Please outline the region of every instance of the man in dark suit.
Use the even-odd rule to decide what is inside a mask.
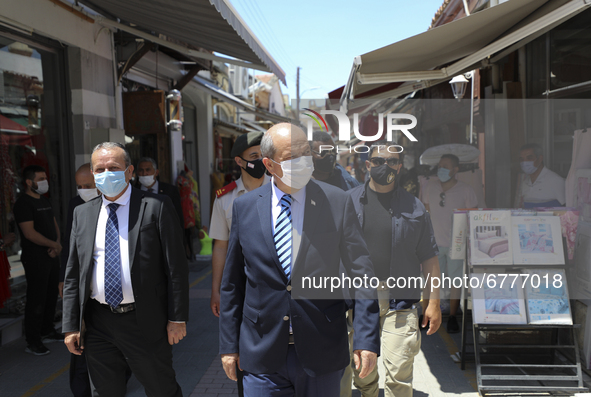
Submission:
[[[138,179],[138,183],[136,187],[149,192],[168,196],[171,200],[180,221],[181,228],[184,232],[184,219],[183,215],[180,195],[178,190],[175,186],[162,182],[157,179],[159,172],[157,164],[155,160],[149,157],[144,157],[139,160],[136,172]]]
[[[341,260],[349,277],[374,276],[366,246],[361,236],[352,201],[342,190],[321,182],[309,181],[313,171],[311,152],[304,131],[290,124],[278,124],[267,131],[260,145],[266,168],[273,176],[273,181],[234,200],[232,226],[221,290],[220,333],[220,351],[225,372],[230,379],[236,380],[236,362],[244,372],[244,396],[269,396],[280,390],[284,395],[312,396],[338,396],[342,370],[350,361],[345,313],[347,309],[342,292],[322,296],[325,291],[309,291],[303,284],[303,276],[339,276]],[[362,299],[355,302],[356,314],[354,324],[362,329],[355,334],[354,359],[363,376],[369,374],[375,366],[379,349],[379,309],[376,299]]]
[[[181,231],[178,227],[179,222],[169,198],[136,189],[129,185],[133,170],[128,153],[121,144],[109,142],[96,146],[90,159],[96,185],[103,196],[75,208],[64,288],[63,330],[66,334],[65,342],[70,352],[80,354],[84,349],[91,378],[99,396],[120,397],[125,395],[125,370],[128,364],[145,389],[148,396],[167,397],[183,396],[172,366],[172,345],[179,342],[186,334],[186,322],[188,318],[188,265],[183,253]],[[83,319],[86,326],[83,340],[81,334]]]
[[[60,282],[58,287],[60,295],[63,299],[63,288],[66,268],[69,252],[69,244],[73,220],[73,216],[75,208],[99,196],[90,167],[90,163],[86,163],[79,167],[75,174],[75,178],[78,194],[70,200],[68,209],[67,226],[64,233],[63,248],[61,255]],[[81,355],[71,354],[69,374],[70,389],[75,397],[89,397],[92,395],[90,382],[86,362],[86,358],[84,354]]]

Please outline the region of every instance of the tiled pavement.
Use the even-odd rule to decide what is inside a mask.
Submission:
[[[217,351],[218,341],[218,322],[209,309],[209,302],[211,279],[209,267],[193,264],[191,268],[191,311],[187,337],[178,345],[174,346],[174,364],[178,381],[182,388],[184,396],[221,396],[236,395],[236,383],[227,379],[223,371]],[[30,356],[24,352],[25,342],[23,338],[0,348],[0,397],[28,397],[32,396],[55,397],[65,397],[71,395],[68,384],[69,353],[61,343],[49,344],[52,354],[41,357]],[[438,397],[451,396],[476,396],[473,364],[468,364],[466,371],[461,371],[459,365],[453,362],[450,355],[456,351],[459,344],[459,333],[451,336],[441,329],[437,334],[430,336],[423,335],[421,351],[415,360],[414,373],[415,396],[421,397],[430,396]],[[127,397],[145,396],[143,388],[133,376],[129,381]],[[353,396],[361,396],[355,390]]]
[[[479,395],[475,390],[475,380],[473,365],[468,364],[466,371],[461,371],[459,365],[452,360],[451,355],[457,351],[456,347],[459,343],[459,338],[448,335],[443,329],[436,334],[428,337],[423,330],[421,351],[415,359],[414,372],[414,397],[455,397],[459,396],[470,397],[475,397]],[[223,371],[219,357],[215,357],[206,373],[199,382],[190,397],[223,397],[236,392],[236,383],[228,379]],[[378,359],[380,378],[380,396],[383,396],[383,367],[381,359]],[[353,397],[361,397],[359,391],[353,390]],[[457,343],[454,339],[458,339]]]

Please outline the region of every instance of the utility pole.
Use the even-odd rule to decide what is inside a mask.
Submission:
[[[300,104],[300,69],[301,69],[298,65],[297,70],[296,90],[296,120],[298,120],[299,122]]]

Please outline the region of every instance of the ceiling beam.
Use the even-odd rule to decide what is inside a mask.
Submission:
[[[145,55],[155,46],[153,43],[148,42],[144,42],[142,46],[131,55],[123,66],[118,69],[118,83],[120,82],[123,75],[128,71]]]
[[[200,65],[195,65],[177,82],[173,88],[174,89],[181,91],[197,74],[200,70],[204,70],[204,68]]]

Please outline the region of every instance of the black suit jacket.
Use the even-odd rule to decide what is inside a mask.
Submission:
[[[67,264],[69,252],[69,247],[71,232],[73,221],[73,217],[74,209],[78,206],[83,204],[86,202],[78,195],[70,199],[68,210],[67,222],[67,226],[61,238],[62,248],[61,256],[60,277],[59,281],[63,282],[65,277],[65,272]]]
[[[173,185],[159,181],[158,182],[158,190],[157,194],[167,195],[171,200],[180,222],[178,223],[181,225],[181,229],[184,230],[184,218],[182,208],[181,200],[178,188]],[[138,181],[135,186],[135,187],[141,190],[141,185]]]
[[[182,208],[180,195],[177,187],[173,186],[173,185],[162,182],[159,181],[159,185],[158,194],[162,194],[168,196],[172,201],[172,203],[180,221],[181,229],[184,230],[184,218]]]
[[[291,280],[287,279],[281,267],[274,244],[271,208],[272,202],[272,185],[267,184],[244,195],[234,201],[232,226],[221,288],[220,330],[220,354],[239,353],[241,368],[252,373],[274,373],[286,363],[290,320],[298,356],[306,372],[311,375],[320,375],[340,370],[350,363],[346,319],[347,306],[340,291],[327,299],[309,299],[313,291],[301,289],[302,276],[339,276],[341,260],[349,277],[373,277],[373,270],[365,243],[362,238],[351,198],[340,189],[321,182],[311,181],[307,184],[302,236],[298,255],[294,264]],[[379,307],[376,299],[364,299],[355,301],[354,338],[354,349],[363,349],[379,353]]]
[[[167,321],[187,321],[189,312],[188,283],[188,266],[183,247],[183,240],[174,209],[168,197],[145,192],[132,187],[129,217],[129,248],[131,279],[136,306],[137,320],[147,339],[154,341],[166,335]],[[94,266],[93,256],[97,224],[102,202],[102,196],[77,207],[74,211],[70,249],[65,278],[63,305],[63,332],[71,332],[80,330],[90,292],[90,288]]]

